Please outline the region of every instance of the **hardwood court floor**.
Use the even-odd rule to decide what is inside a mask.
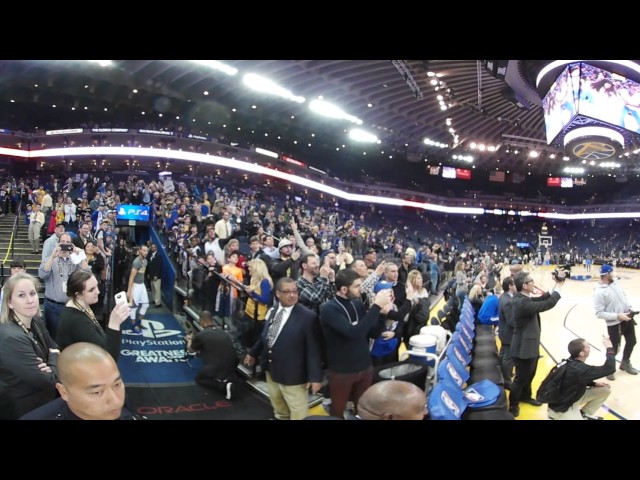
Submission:
[[[567,346],[570,341],[576,338],[585,338],[591,345],[591,352],[587,363],[594,365],[602,365],[605,360],[602,338],[607,332],[605,322],[595,317],[592,298],[593,289],[599,280],[599,266],[593,266],[591,272],[587,272],[583,267],[572,267],[572,277],[591,275],[591,280],[567,280],[561,291],[562,298],[555,308],[540,315],[542,324],[540,358],[536,376],[533,383],[534,393],[553,365],[568,356]],[[632,376],[625,372],[616,370],[616,381],[601,380],[611,384],[612,393],[603,407],[597,414],[608,420],[624,419],[631,420],[640,420],[640,375]],[[640,270],[622,269],[615,269],[618,276],[632,306],[640,311]],[[538,288],[546,291],[554,285],[551,273],[555,267],[542,267],[528,267]],[[535,407],[525,404],[520,404],[520,415],[517,420],[547,420],[547,406]],[[631,359],[633,365],[640,368],[640,344],[634,350]],[[327,414],[319,404],[311,410],[311,414],[320,415]],[[431,315],[435,315],[445,302],[441,300],[433,306]],[[503,272],[503,278],[510,273],[506,267]],[[622,353],[617,356],[617,369]]]
[[[562,288],[560,301],[553,309],[541,314],[541,355],[536,376],[534,380],[534,392],[553,365],[568,356],[567,346],[570,341],[580,337],[585,339],[591,344],[591,352],[587,363],[594,365],[602,365],[605,360],[602,338],[607,332],[605,322],[595,317],[592,297],[593,291],[599,279],[599,266],[593,266],[591,272],[587,272],[584,267],[572,267],[572,277],[583,275],[591,275],[592,279],[583,281],[568,279]],[[640,419],[640,375],[633,376],[623,371],[616,370],[616,381],[600,380],[611,384],[612,392],[605,405],[597,414],[607,419],[621,419],[636,420]],[[620,269],[614,271],[627,294],[630,304],[636,309],[640,309],[640,270]],[[555,285],[550,272],[555,268],[542,266],[530,268],[536,286],[545,291]],[[519,420],[527,419],[538,420],[547,419],[547,405],[538,408],[521,403]],[[631,359],[632,364],[640,367],[640,345],[634,349]],[[618,368],[624,341],[616,358]]]

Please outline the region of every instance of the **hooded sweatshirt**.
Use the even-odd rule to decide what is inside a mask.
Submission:
[[[593,300],[595,309],[596,317],[605,320],[607,326],[615,326],[621,322],[617,319],[618,313],[625,313],[631,310],[629,304],[626,294],[616,279],[612,283],[608,284],[598,283],[594,289]]]

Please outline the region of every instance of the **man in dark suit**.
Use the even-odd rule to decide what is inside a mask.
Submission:
[[[531,384],[536,372],[539,355],[541,328],[539,314],[554,307],[560,299],[560,287],[564,281],[564,277],[556,279],[556,284],[551,290],[536,298],[530,297],[535,289],[534,281],[527,272],[521,271],[514,276],[514,281],[517,292],[512,299],[512,311],[514,326],[514,332],[511,344],[511,355],[515,368],[515,377],[512,383],[509,399],[510,406],[509,410],[516,418],[519,414],[519,405],[520,401],[536,406],[543,405],[533,398]]]
[[[265,371],[270,401],[273,407],[275,418],[281,420],[301,420],[309,415],[308,402],[308,389],[310,383],[312,393],[320,391],[323,374],[319,337],[319,327],[316,314],[298,302],[298,290],[295,280],[289,277],[282,277],[276,284],[276,294],[277,301],[267,314],[264,328],[260,337],[244,359],[244,365],[253,366],[258,356]]]
[[[203,361],[203,366],[194,380],[200,385],[214,389],[224,393],[227,400],[231,399],[233,392],[233,379],[238,362],[238,357],[229,334],[225,331],[216,327],[213,322],[213,316],[209,311],[203,310],[199,317],[199,322],[203,329],[195,334],[185,336],[187,351],[193,353],[197,352]]]
[[[161,282],[162,260],[156,244],[151,244],[149,256],[149,263],[146,272],[151,289],[153,299],[152,308],[158,308],[162,306],[161,299]]]
[[[502,282],[503,293],[500,295],[498,305],[499,322],[498,335],[501,343],[499,354],[499,358],[505,389],[511,389],[514,366],[510,351],[513,334],[513,328],[512,299],[517,292],[513,278],[510,276],[505,278]]]

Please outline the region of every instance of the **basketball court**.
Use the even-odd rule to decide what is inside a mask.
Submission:
[[[534,391],[554,364],[569,356],[566,345],[575,338],[584,338],[591,344],[591,352],[587,363],[594,365],[602,365],[605,360],[605,350],[602,343],[602,337],[607,334],[606,323],[595,316],[592,298],[593,291],[599,280],[599,265],[593,265],[589,273],[584,266],[576,266],[571,269],[571,278],[565,281],[561,291],[561,299],[553,309],[541,314],[541,357],[534,383]],[[640,375],[633,376],[618,369],[624,345],[624,339],[617,357],[615,381],[600,380],[611,384],[612,392],[603,409],[597,414],[608,419],[640,420]],[[632,307],[640,310],[640,271],[620,268],[614,270],[614,276],[618,277]],[[551,273],[555,266],[546,267],[542,266],[528,268],[537,287],[545,291],[553,287],[554,283]],[[546,406],[536,408],[521,404],[521,415],[518,419],[546,419]],[[635,347],[630,362],[635,366],[640,366],[640,346]],[[508,268],[502,275],[508,275]]]

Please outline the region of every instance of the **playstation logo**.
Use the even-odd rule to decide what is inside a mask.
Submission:
[[[156,339],[182,335],[182,331],[170,329],[166,329],[162,322],[154,320],[145,320],[147,319],[141,321],[142,331],[142,337]],[[135,336],[141,335],[136,333],[133,330],[129,329],[122,332],[125,334]]]

